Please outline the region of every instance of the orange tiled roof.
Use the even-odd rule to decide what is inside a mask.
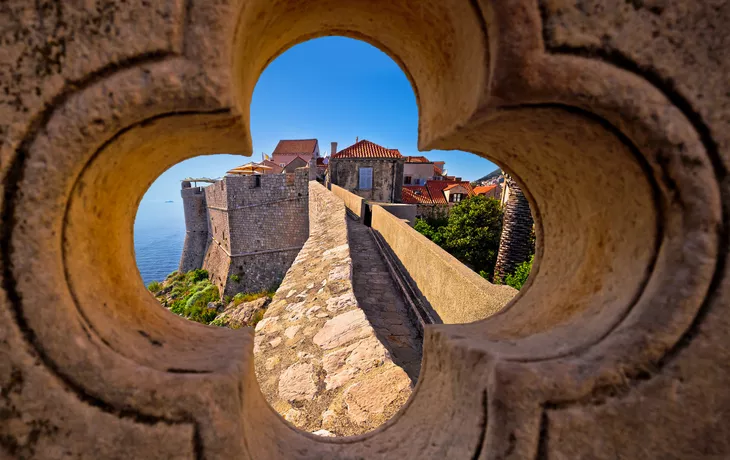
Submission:
[[[313,154],[318,143],[317,139],[303,139],[299,140],[280,140],[275,149],[272,155],[279,154],[304,154],[308,155]]]
[[[404,156],[406,164],[407,163],[430,163],[432,162],[425,157],[423,156],[406,156],[405,158]]]
[[[458,182],[457,183],[453,183],[447,186],[444,190],[450,190],[458,186],[462,186],[462,183]]]
[[[433,204],[433,200],[432,200],[428,190],[425,186],[415,185],[404,185],[402,188],[402,202],[408,204]]]
[[[333,159],[352,158],[402,158],[402,156],[397,149],[388,149],[364,139],[355,144],[344,149],[332,156]]]
[[[468,196],[474,196],[474,191],[471,185],[468,181],[461,181],[459,182],[451,180],[429,180],[425,183],[434,204],[446,204],[448,203],[443,192],[451,186],[457,185],[461,185],[465,187],[468,193]]]
[[[496,185],[491,185],[489,186],[478,186],[474,188],[474,192],[476,195],[480,195],[485,194],[496,188]]]

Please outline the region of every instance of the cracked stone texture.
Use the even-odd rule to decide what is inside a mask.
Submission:
[[[262,321],[256,326],[255,368],[264,394],[275,409],[297,427],[313,432],[324,429],[338,435],[351,435],[370,431],[390,418],[407,400],[417,377],[421,358],[421,343],[415,328],[410,322],[404,303],[395,287],[367,227],[347,218],[343,202],[318,184],[312,184],[310,192],[310,237],[285,277]]]

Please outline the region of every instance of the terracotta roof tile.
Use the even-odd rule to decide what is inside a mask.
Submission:
[[[355,144],[344,149],[332,156],[333,159],[352,158],[402,158],[402,156],[397,149],[388,149],[364,139]]]
[[[280,140],[272,154],[302,154],[309,155],[313,154],[318,143],[317,139],[303,139],[299,140]]]
[[[496,188],[496,185],[492,185],[488,186],[478,186],[473,189],[475,194],[478,195],[485,194]]]
[[[430,163],[432,162],[425,157],[423,156],[406,156],[405,158],[404,156],[406,164],[407,163]]]
[[[461,181],[459,182],[451,180],[429,180],[425,182],[432,199],[435,204],[448,204],[447,200],[443,192],[445,190],[451,186],[457,185],[461,185],[465,187],[468,193],[468,196],[474,196],[474,192],[469,181]]]
[[[404,185],[402,189],[402,202],[408,204],[433,204],[433,200],[432,200],[428,190],[425,186],[413,185]]]

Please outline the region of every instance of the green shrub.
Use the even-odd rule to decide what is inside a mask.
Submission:
[[[222,327],[226,327],[225,321],[224,318],[220,317],[221,318],[217,318],[210,322],[209,325],[213,326]]]
[[[217,315],[217,309],[208,307],[209,303],[218,301],[220,297],[218,290],[208,279],[208,273],[204,270],[194,270],[186,273],[174,272],[169,275],[166,282],[171,288],[163,304],[169,303],[170,311],[188,319],[206,324],[214,320]]]
[[[149,283],[147,287],[149,291],[150,291],[155,294],[159,292],[162,288],[162,285],[157,281],[151,281],[153,282]]]
[[[245,302],[250,302],[258,299],[263,297],[267,297],[271,298],[275,295],[275,290],[265,290],[255,293],[237,293],[233,298],[234,305],[238,305]]]
[[[532,267],[534,259],[534,254],[528,261],[524,262],[518,266],[513,274],[508,274],[505,278],[504,283],[516,289],[521,289],[524,284],[527,280],[530,274]]]
[[[185,301],[183,300],[178,300],[174,302],[173,303],[170,308],[170,311],[178,315],[184,315],[185,309]]]
[[[209,284],[203,289],[197,290],[188,297],[185,308],[189,311],[196,309],[206,308],[209,303],[219,300],[219,293],[216,286]]]
[[[187,282],[193,284],[208,279],[208,271],[201,269],[196,269],[188,272],[185,276]]]

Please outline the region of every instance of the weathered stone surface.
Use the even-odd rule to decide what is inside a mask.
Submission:
[[[318,390],[318,379],[312,364],[306,363],[295,364],[286,369],[281,375],[278,386],[279,396],[286,401],[293,402],[305,401],[313,399]]]
[[[313,338],[314,343],[326,350],[338,347],[346,344],[354,340],[373,335],[374,332],[364,313],[358,309],[341,314],[326,322],[322,329]]]
[[[410,380],[405,372],[400,367],[393,367],[383,372],[371,374],[365,379],[350,386],[344,393],[344,401],[347,407],[347,415],[354,422],[360,425],[376,426],[391,416],[395,401],[407,396],[408,392],[402,393],[410,387]]]
[[[329,192],[314,184],[310,195],[312,202],[312,234],[287,274],[264,318],[256,329],[258,346],[255,351],[256,368],[263,391],[271,405],[297,427],[313,432],[323,428],[338,435],[361,433],[372,429],[397,411],[410,394],[411,378],[404,372],[406,389],[401,395],[399,389],[384,409],[376,405],[373,415],[368,417],[369,406],[361,406],[357,415],[364,420],[356,423],[348,416],[343,393],[354,384],[369,377],[370,373],[397,367],[386,347],[399,342],[390,339],[407,331],[401,347],[410,347],[412,363],[420,364],[420,345],[404,324],[410,324],[405,310],[397,310],[396,304],[403,306],[391,285],[384,282],[391,279],[384,265],[374,266],[375,256],[364,257],[368,252],[377,254],[373,241],[366,228],[360,224],[352,228],[347,222],[343,204]],[[354,290],[352,275],[359,286],[366,278],[378,282],[379,286],[373,288],[367,302],[359,303]],[[402,316],[398,331],[389,331],[387,326],[375,326],[380,315]],[[357,260],[350,258],[354,239],[364,239],[366,243],[355,245]],[[362,271],[354,272],[353,265],[358,265]]]
[[[246,326],[251,326],[252,319],[257,315],[262,313],[270,302],[270,297],[263,297],[250,302],[244,302],[237,305],[232,301],[215,319],[216,324],[235,329]]]

